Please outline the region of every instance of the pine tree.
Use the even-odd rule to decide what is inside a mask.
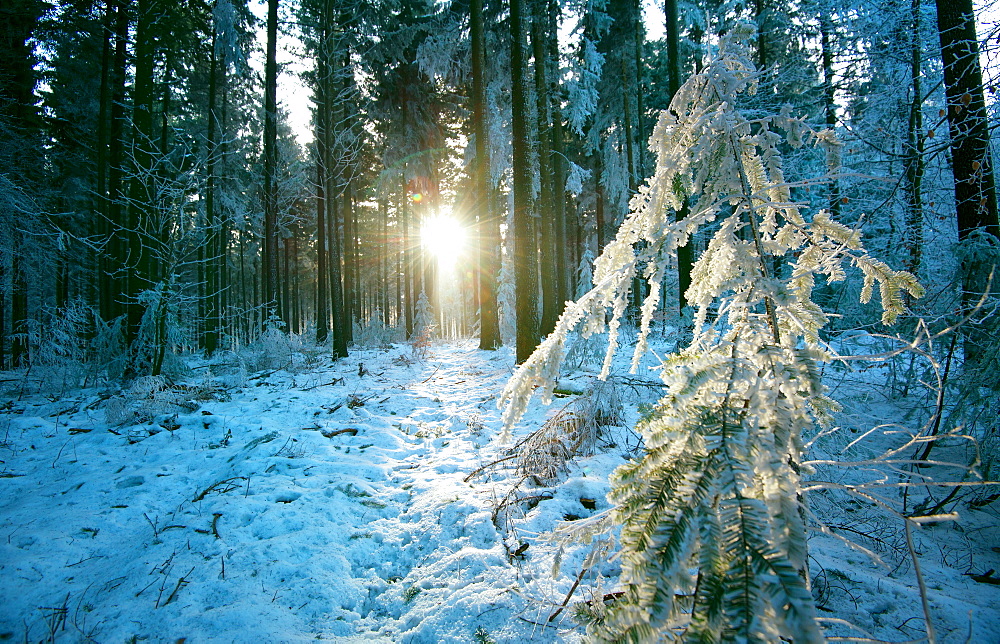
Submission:
[[[33,94],[37,81],[37,74],[34,68],[35,59],[30,39],[46,7],[40,0],[16,0],[4,5],[0,12],[0,120],[0,174],[6,175],[0,187],[0,220],[9,248],[10,271],[11,363],[18,367],[25,363],[27,347],[24,339],[27,332],[28,310],[28,286],[26,269],[29,240],[18,220],[30,217],[33,206],[25,212],[17,205],[31,202],[26,196],[34,193],[41,178],[41,141],[38,135],[39,117]],[[6,366],[3,344],[7,339],[5,324],[6,307],[3,299],[6,295],[2,277],[7,258],[0,256],[0,366]]]
[[[952,154],[951,159],[959,241],[982,242],[991,248],[967,249],[962,265],[963,303],[967,312],[977,317],[975,309],[983,297],[996,292],[998,260],[997,244],[1000,239],[1000,224],[989,128],[986,109],[972,0],[937,0],[937,18],[943,66]],[[996,322],[974,322],[966,326],[965,356],[969,365],[987,365],[996,352]]]
[[[263,161],[264,165],[263,198],[264,203],[262,301],[269,315],[284,320],[284,312],[280,310],[278,289],[279,277],[277,216],[277,177],[277,64],[276,60],[278,9],[279,0],[268,0],[266,60],[265,67],[265,97],[264,112]]]
[[[829,358],[818,337],[828,318],[811,297],[818,276],[834,281],[845,279],[845,264],[853,264],[863,275],[862,301],[869,301],[877,284],[886,325],[904,311],[903,292],[919,297],[922,288],[909,273],[895,271],[863,251],[860,233],[833,221],[825,210],[808,219],[792,200],[778,147],[811,137],[826,146],[834,143],[786,114],[749,118],[738,107],[755,91],[757,75],[747,43],[754,29],[741,23],[722,39],[718,56],[680,88],[667,111],[663,111],[649,144],[657,156],[656,173],[631,200],[631,212],[595,264],[594,288],[566,308],[554,332],[520,368],[500,396],[507,426],[518,420],[535,388],[549,400],[560,368],[568,333],[580,327],[585,336],[608,328],[610,337],[602,377],[608,374],[633,279],[640,274],[651,286],[642,304],[641,332],[633,356],[633,369],[645,351],[667,258],[698,230],[712,224],[717,230],[693,269],[689,298],[696,311],[693,337],[686,347],[663,361],[661,375],[668,391],[639,429],[645,441],[645,455],[615,470],[611,482],[612,519],[621,525],[622,595],[609,606],[591,605],[588,632],[599,641],[659,641],[667,635],[688,641],[823,641],[806,579],[805,501],[801,493],[799,465],[803,432],[825,419],[835,404],[823,394],[818,365]],[[678,222],[675,215],[690,200],[690,214]],[[771,272],[776,260],[786,264],[780,275]],[[677,602],[679,593],[692,596],[692,602]]]
[[[475,208],[477,212],[478,225],[480,331],[480,349],[494,350],[501,344],[497,306],[497,275],[500,263],[500,239],[498,218],[494,217],[490,206],[489,179],[490,166],[486,117],[485,64],[485,39],[483,13],[483,0],[470,0],[470,24],[472,91],[473,130],[475,139],[475,165],[473,169],[473,188]]]
[[[512,189],[513,193],[513,227],[516,323],[516,358],[519,364],[525,361],[537,345],[538,335],[536,246],[532,210],[529,150],[527,91],[524,18],[524,0],[510,0],[511,70],[513,173]]]

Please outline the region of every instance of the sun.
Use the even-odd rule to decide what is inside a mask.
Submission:
[[[466,243],[466,230],[458,220],[449,215],[437,215],[423,222],[421,229],[421,237],[422,243],[432,256],[437,258],[442,268],[452,268],[465,249]]]

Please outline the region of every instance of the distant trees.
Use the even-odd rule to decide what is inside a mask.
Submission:
[[[375,321],[405,337],[414,334],[420,295],[450,333],[471,333],[477,324],[484,349],[512,341],[520,361],[554,328],[564,301],[588,286],[589,260],[610,241],[640,183],[652,170],[648,142],[655,112],[666,107],[684,78],[701,67],[721,36],[742,23],[754,23],[753,60],[762,68],[751,108],[807,119],[828,145],[782,149],[789,178],[828,173],[825,183],[801,187],[792,198],[827,208],[835,221],[853,225],[864,216],[866,234],[915,271],[937,270],[949,234],[941,221],[957,221],[960,234],[997,230],[988,116],[973,52],[977,42],[969,7],[950,2],[790,3],[766,0],[737,4],[665,2],[666,38],[648,42],[641,3],[476,0],[443,5],[413,0],[389,6],[379,0],[304,0],[295,4],[268,2],[259,43],[255,18],[245,0],[198,0],[178,6],[147,0],[92,0],[41,2],[18,0],[3,5],[1,72],[5,77],[1,120],[4,198],[2,334],[5,364],[23,363],[30,350],[25,328],[77,300],[93,306],[107,324],[119,321],[130,375],[160,371],[173,348],[198,347],[209,354],[251,340],[269,325],[311,335],[346,356],[355,331]],[[299,150],[282,105],[307,98],[281,95],[280,34],[300,38],[314,114],[309,150]],[[420,238],[423,223],[449,211],[474,230],[475,252],[447,285]],[[679,251],[657,288],[678,305],[661,314],[670,322],[685,303],[691,264],[708,239],[698,232]],[[629,320],[635,320],[647,285],[636,284]],[[847,286],[822,284],[819,293],[832,300]],[[249,65],[255,47],[264,54],[261,71]],[[986,285],[967,281],[964,291],[981,294]],[[989,274],[985,265],[966,276]]]
[[[27,331],[28,307],[27,263],[32,241],[28,225],[35,217],[38,209],[33,196],[42,190],[42,155],[39,117],[33,92],[37,81],[36,63],[30,40],[45,7],[40,0],[15,0],[0,7],[0,165],[0,212],[3,240],[0,268],[0,287],[4,296],[9,293],[9,309],[4,298],[0,300],[0,366],[7,360],[3,342],[10,335],[10,363],[20,367],[25,360],[27,348],[23,337]],[[9,310],[10,326],[5,323]]]
[[[238,322],[257,308],[263,290],[240,284],[244,297],[232,297],[230,263],[235,245],[257,247],[246,235],[252,203],[240,203],[254,179],[251,158],[257,154],[246,135],[255,118],[247,109],[253,94],[246,62],[252,19],[244,3],[225,1],[181,7],[143,0],[109,0],[60,5],[34,26],[33,37],[45,43],[47,91],[42,96],[46,117],[39,130],[47,142],[44,178],[60,189],[36,195],[38,208],[52,214],[32,231],[32,237],[57,241],[53,280],[42,274],[32,285],[30,298],[14,297],[13,302],[29,301],[36,320],[53,314],[73,300],[90,301],[106,321],[120,320],[127,356],[122,362],[125,376],[160,372],[171,346],[183,341],[176,323],[188,324],[188,337],[211,353],[225,336],[232,341],[249,330]],[[237,255],[243,269],[253,258]]]

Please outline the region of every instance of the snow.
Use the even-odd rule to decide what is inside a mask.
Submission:
[[[405,345],[353,351],[351,357],[333,364],[321,357],[239,378],[222,362],[190,358],[191,375],[178,387],[150,382],[126,395],[95,389],[19,394],[21,383],[7,380],[0,434],[0,640],[256,642],[578,642],[584,635],[567,608],[549,620],[564,601],[593,546],[558,542],[548,535],[558,526],[585,526],[607,510],[607,476],[636,446],[629,427],[607,427],[595,455],[576,459],[552,486],[521,484],[509,463],[493,465],[511,447],[495,440],[501,429],[496,397],[514,370],[510,351],[482,352],[467,343],[436,344],[420,359]],[[815,508],[845,526],[872,531],[865,547],[881,551],[882,564],[827,534],[810,539],[811,571],[822,576],[821,616],[850,621],[879,639],[901,641],[922,636],[922,609],[912,566],[900,545],[902,526],[859,506],[855,523],[842,520],[847,508],[819,497]],[[1000,587],[976,582],[963,573],[1000,569],[1000,529],[994,504],[962,511],[963,519],[913,531],[940,641],[1000,642]],[[583,576],[571,603],[613,591],[618,567],[612,557],[598,557],[592,571]],[[577,400],[593,381],[594,373],[580,368],[560,382],[561,404]],[[519,441],[561,408],[559,401],[549,409],[534,403],[513,434]],[[628,426],[656,390],[633,386],[624,388]],[[849,383],[831,368],[843,396],[860,402],[865,380]],[[865,398],[866,415],[892,417],[899,407]],[[833,453],[853,436],[817,440],[819,456]],[[859,630],[836,626],[836,634],[859,636]],[[885,378],[873,368],[863,378]]]

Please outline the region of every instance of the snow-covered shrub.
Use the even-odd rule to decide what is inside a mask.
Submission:
[[[126,362],[124,342],[120,319],[109,323],[104,322],[96,310],[80,300],[74,300],[62,309],[48,312],[41,320],[29,318],[27,338],[29,372],[42,388],[63,390],[95,383],[101,378],[116,380],[123,374]]]
[[[835,404],[824,395],[818,365],[830,357],[818,337],[828,318],[811,297],[818,275],[835,282],[846,277],[845,264],[856,266],[863,275],[862,301],[868,301],[878,286],[884,324],[892,324],[904,308],[903,291],[919,297],[922,288],[910,274],[895,271],[864,252],[859,233],[833,221],[823,210],[807,218],[792,200],[778,146],[804,140],[807,134],[823,146],[833,144],[831,132],[813,132],[786,113],[750,119],[738,109],[744,94],[753,93],[757,76],[745,43],[753,28],[740,24],[722,39],[717,57],[682,86],[660,118],[649,144],[657,156],[656,173],[631,200],[631,212],[595,264],[592,289],[566,308],[555,329],[511,379],[500,398],[507,427],[520,419],[535,388],[548,403],[563,361],[568,333],[580,327],[584,336],[609,331],[602,376],[608,375],[634,278],[640,275],[649,283],[633,358],[633,369],[644,354],[669,257],[697,231],[712,225],[713,236],[695,265],[686,298],[696,310],[689,344],[663,360],[660,373],[667,392],[639,428],[645,443],[645,455],[618,468],[611,477],[611,516],[620,526],[621,590],[587,627],[590,634],[601,641],[658,641],[669,636],[692,641],[823,641],[806,579],[805,505],[800,480],[801,433],[828,418]],[[691,213],[679,222],[675,216],[687,201]],[[785,264],[780,276],[774,274],[775,263]]]
[[[56,387],[62,390],[83,385],[93,372],[90,362],[91,349],[89,339],[94,333],[95,325],[99,317],[93,309],[80,300],[74,300],[63,309],[53,312],[43,321],[32,319],[28,320],[28,335],[29,363],[33,374],[51,387]]]
[[[428,356],[434,337],[435,330],[433,310],[425,293],[421,293],[417,302],[413,336],[410,339],[411,350],[414,359],[421,360]]]
[[[984,234],[974,234],[959,244],[956,254],[964,270],[975,274],[964,278],[966,290],[985,293],[974,303],[967,303],[967,319],[960,330],[963,334],[964,365],[961,389],[956,397],[950,425],[962,425],[979,440],[983,465],[982,473],[987,480],[997,481],[1000,476],[1000,245],[994,237]]]
[[[195,399],[205,399],[208,393],[185,386],[173,385],[165,376],[141,376],[134,379],[128,388],[121,393],[110,398],[105,405],[105,418],[110,425],[122,425],[151,422],[158,416],[182,412],[189,413],[196,410],[199,406]]]
[[[381,311],[377,308],[366,321],[354,321],[353,341],[355,345],[362,348],[377,349],[386,349],[396,342],[404,341],[404,330],[399,326],[387,326],[383,323]]]
[[[421,292],[416,305],[414,324],[415,333],[420,333],[424,328],[435,324],[435,317],[433,308],[427,295],[425,292]]]
[[[599,429],[569,405],[552,416],[537,430],[528,435],[514,450],[518,455],[516,472],[520,476],[536,485],[553,485],[568,471],[567,465],[575,456],[592,454]]]
[[[270,369],[280,369],[292,367],[294,350],[292,339],[287,332],[280,321],[273,319],[268,322],[264,332],[254,341],[237,352],[241,366],[246,372],[253,373]]]
[[[168,334],[176,334],[179,324],[176,306],[170,302],[173,294],[170,285],[161,282],[137,295],[139,304],[144,307],[136,339],[130,344],[130,366],[126,373],[126,378],[137,375],[141,377],[147,375],[159,376],[162,372],[168,353]]]
[[[617,426],[623,425],[626,421],[624,413],[624,402],[622,394],[622,385],[616,381],[606,380],[597,380],[591,386],[581,400],[584,416],[589,419],[590,423],[598,427]]]

